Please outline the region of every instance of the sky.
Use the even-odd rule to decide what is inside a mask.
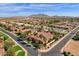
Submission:
[[[46,14],[50,16],[56,16],[54,15],[61,16],[79,16],[79,4],[77,3],[70,3],[72,4],[66,3],[0,3],[0,17],[7,17],[20,16],[28,16],[34,14]]]

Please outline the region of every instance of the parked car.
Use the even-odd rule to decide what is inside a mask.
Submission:
[[[19,42],[24,45],[26,44],[28,43],[26,43],[22,41],[23,42]]]
[[[27,44],[26,47],[31,47],[31,45]]]
[[[24,41],[20,38],[18,38],[17,41]]]

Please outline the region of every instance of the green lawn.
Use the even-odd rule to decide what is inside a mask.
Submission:
[[[6,56],[15,56],[15,55],[18,56],[25,56],[25,53],[20,46],[19,46],[12,41],[11,38],[10,39],[7,35],[0,31],[0,37],[4,39],[4,48],[6,52]],[[19,54],[16,55],[16,52],[19,51],[20,49],[21,51],[17,53]]]
[[[13,45],[12,50],[14,52],[19,51],[17,50],[22,50],[22,48],[17,45]]]
[[[18,50],[16,53],[17,56],[24,56],[25,54],[25,52],[21,50]]]

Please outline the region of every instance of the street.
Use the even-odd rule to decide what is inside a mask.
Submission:
[[[60,42],[50,50],[50,51],[46,53],[42,53],[42,56],[62,56],[61,51],[60,53],[61,49],[65,46],[65,44],[73,37],[74,33],[75,35],[78,30],[78,27],[69,34]]]
[[[25,49],[27,50],[25,51],[27,51],[29,56],[37,56],[38,55],[37,50],[33,50],[35,49],[31,47],[32,46],[28,47],[27,44],[21,44],[20,41],[17,41],[18,38],[13,34],[1,28],[0,27],[0,31],[4,32],[5,33],[11,37],[13,39],[20,45]]]
[[[43,56],[61,56],[62,55],[60,51],[61,51],[61,50],[65,45],[72,37],[73,37],[74,33],[75,35],[78,30],[78,26],[75,30],[71,31],[71,33],[70,33],[64,38],[63,39],[62,41],[61,41],[56,45],[48,52],[40,54]],[[0,27],[0,31],[4,32],[5,33],[15,40],[15,41],[25,49],[28,51],[30,57],[31,56],[37,56],[38,54],[37,50],[36,50],[32,47],[25,46],[28,44],[24,45],[26,44],[21,44],[20,41],[17,41],[17,37],[13,34],[1,28]]]

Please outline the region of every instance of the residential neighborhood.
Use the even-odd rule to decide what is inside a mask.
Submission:
[[[8,31],[9,33],[8,35],[10,36],[9,34],[15,35],[13,36],[17,37],[17,39],[11,38],[17,42],[17,44],[26,45],[25,47],[20,47],[23,48],[27,51],[28,54],[26,55],[31,55],[28,51],[27,47],[29,47],[33,48],[34,52],[35,50],[35,55],[39,55],[39,53],[46,53],[50,51],[44,51],[49,49],[50,50],[51,50],[50,47],[51,47],[56,43],[59,41],[65,36],[79,25],[79,23],[77,22],[69,22],[68,20],[64,21],[63,20],[63,18],[61,18],[62,21],[58,20],[54,20],[54,19],[51,20],[50,18],[55,18],[53,17],[48,17],[50,16],[46,17],[50,19],[48,22],[48,20],[41,20],[43,17],[45,17],[48,15],[41,15],[41,17],[41,19],[40,18],[40,17],[37,17],[38,16],[40,15],[40,14],[35,15],[29,16],[29,21],[27,16],[25,19],[25,16],[23,20],[17,20],[19,19],[9,21],[11,20],[8,19],[10,19],[9,17],[6,21],[6,18],[0,19],[1,21],[0,20],[0,25],[1,31],[5,33],[6,35]],[[4,54],[6,52],[4,49]],[[4,45],[2,46],[5,46],[5,42]],[[31,17],[32,19],[33,20],[30,19]],[[3,42],[5,40],[4,38]],[[37,18],[37,20],[35,19]],[[41,22],[43,21],[43,23]],[[74,19],[75,21],[75,18]],[[37,22],[39,23],[36,23]]]
[[[32,5],[36,8],[31,7],[32,4],[10,4],[12,5],[8,5],[10,9],[11,7],[12,6],[14,6],[13,9],[15,8],[14,7],[17,8],[21,9],[20,8],[22,7],[21,11],[20,11],[17,9],[18,11],[15,12],[14,10],[10,10],[11,13],[6,15],[6,13],[4,16],[0,17],[0,56],[79,56],[79,51],[78,53],[79,49],[79,15],[75,16],[69,10],[64,10],[65,12],[69,11],[68,14],[69,12],[71,13],[66,15],[61,14],[64,12],[62,12],[66,5],[67,7],[69,8],[70,5],[70,8],[71,6],[71,4],[56,4],[55,3],[55,8],[57,8],[61,6],[62,9],[57,11],[56,9],[54,13],[52,10],[54,10],[54,9],[48,7],[50,7],[54,5],[54,4],[46,4],[47,6],[42,5],[44,4],[40,4]],[[4,3],[3,5],[0,5],[4,7],[5,7]],[[49,10],[52,12],[50,12],[47,13],[48,10],[49,12]],[[73,6],[77,4],[72,4]],[[27,9],[29,8],[34,8],[32,9]],[[22,14],[18,13],[21,12],[22,11]],[[76,7],[72,9],[78,8]],[[58,12],[61,11],[62,13]],[[27,13],[30,12],[31,14]],[[56,13],[57,15],[53,14]],[[39,11],[40,7],[41,9],[41,11],[40,9]],[[42,8],[46,8],[44,9],[42,9]],[[42,12],[45,11],[45,13]],[[21,5],[23,6],[18,6]],[[69,5],[68,7],[67,5]],[[49,9],[53,9],[51,10]],[[5,11],[7,11],[6,9]],[[38,13],[35,13],[36,12]],[[18,14],[15,14],[16,13]]]

